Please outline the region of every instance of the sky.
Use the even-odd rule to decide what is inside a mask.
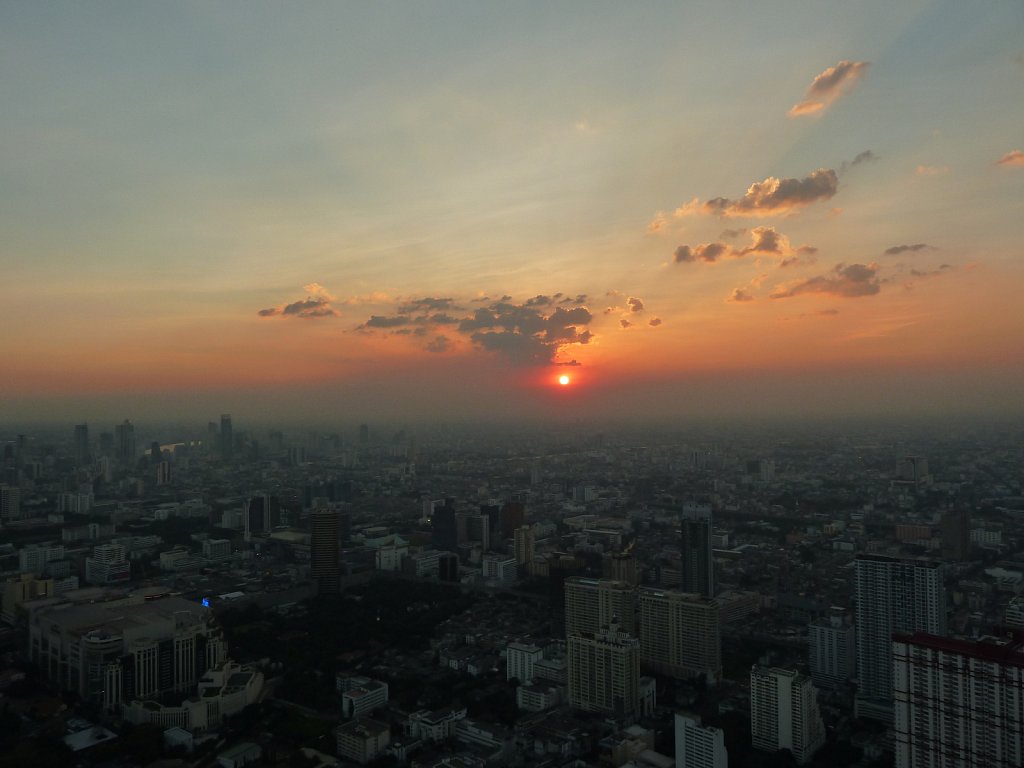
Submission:
[[[1024,245],[1024,7],[1018,2],[456,2],[153,2],[0,2],[0,419],[204,418],[231,411],[236,420],[654,418],[741,414],[758,416],[1019,413],[1024,409]]]

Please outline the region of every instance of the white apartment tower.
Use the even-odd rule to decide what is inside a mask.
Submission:
[[[895,763],[897,768],[1007,768],[1024,765],[1024,634],[1017,632],[1004,638],[979,641],[958,640],[921,633],[897,635],[893,638]]]
[[[808,644],[811,677],[818,688],[835,688],[852,679],[855,675],[856,662],[855,645],[855,630],[849,619],[849,613],[844,608],[832,607],[828,616],[809,625]]]
[[[816,691],[810,678],[791,670],[753,666],[750,679],[751,699],[751,735],[754,748],[769,752],[789,749],[798,764],[802,765],[808,762],[825,741],[825,731],[818,707]]]
[[[722,674],[719,606],[717,601],[696,594],[642,587],[639,591],[640,615],[641,663],[648,670],[680,679],[691,679],[703,675],[710,686],[717,683]]]
[[[858,716],[872,718],[890,722],[892,717],[893,680],[892,634],[921,631],[936,635],[946,635],[947,611],[941,564],[931,560],[863,554],[856,557],[856,656],[859,685],[856,706]]]
[[[702,726],[699,716],[682,713],[677,713],[674,718],[675,744],[676,757],[675,762],[676,768],[728,768],[728,756],[724,741],[724,732],[719,728]]]
[[[516,677],[521,683],[528,683],[534,678],[534,664],[543,658],[543,649],[533,644],[515,642],[508,644],[506,652],[507,676],[508,681]]]

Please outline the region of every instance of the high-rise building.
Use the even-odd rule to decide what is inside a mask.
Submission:
[[[832,607],[827,617],[814,622],[809,626],[808,639],[809,660],[812,680],[818,688],[835,688],[851,680],[855,675],[856,663],[855,640],[855,629],[850,621],[848,611],[839,607]]]
[[[674,719],[675,745],[676,758],[675,763],[676,768],[728,768],[728,755],[724,741],[724,732],[718,727],[702,726],[700,717],[683,713],[676,713]]]
[[[685,503],[680,514],[681,538],[681,591],[695,593],[709,598],[714,597],[714,566],[712,556],[712,536],[713,532],[712,511],[710,504]]]
[[[280,500],[275,496],[263,494],[250,497],[244,504],[243,513],[243,523],[244,536],[247,541],[255,534],[267,533],[280,523]]]
[[[584,711],[604,712],[619,718],[632,719],[639,715],[640,707],[639,643],[631,634],[620,632],[617,624],[599,632],[572,633],[567,640],[569,675],[569,704]]]
[[[941,564],[931,560],[863,554],[856,557],[856,654],[859,685],[856,704],[858,716],[890,722],[892,717],[893,673],[892,634],[922,631],[937,635],[946,634],[947,611]]]
[[[20,496],[20,488],[13,486],[0,484],[0,524],[4,524],[21,519]]]
[[[452,499],[446,499],[442,506],[437,502],[433,502],[431,516],[432,544],[435,549],[453,552],[457,551],[458,541],[458,534],[456,514]]]
[[[115,453],[114,457],[119,464],[124,467],[133,467],[137,459],[134,427],[131,421],[126,419],[123,423],[115,426],[115,443],[114,447]]]
[[[311,522],[311,575],[317,584],[318,594],[337,594],[340,590],[340,581],[339,520],[337,512],[326,507],[321,507],[313,510],[310,516]]]
[[[968,510],[963,508],[946,511],[942,516],[940,525],[943,557],[950,560],[960,561],[969,559],[971,552],[970,514]]]
[[[750,678],[752,746],[756,749],[771,752],[788,749],[799,766],[807,763],[825,742],[825,730],[817,702],[817,693],[810,678],[788,669],[770,668],[754,665]]]
[[[528,683],[534,678],[534,664],[543,658],[543,648],[529,643],[513,642],[507,646],[506,654],[507,680],[515,678],[521,683]]]
[[[514,554],[517,564],[522,565],[528,565],[533,562],[534,556],[535,537],[533,526],[522,526],[514,530],[513,539],[513,548]]]
[[[232,421],[230,414],[221,414],[220,419],[219,442],[219,449],[220,455],[223,460],[228,461],[233,458],[234,448],[234,439]]]
[[[565,630],[567,636],[575,632],[597,632],[616,622],[621,631],[636,635],[636,588],[622,582],[576,577],[565,579]]]
[[[1024,635],[1018,632],[1004,638],[981,641],[958,640],[921,633],[895,635],[892,642],[894,667],[894,731],[896,768],[1007,768],[1024,765]]]
[[[88,424],[80,424],[74,426],[74,432],[73,445],[75,466],[80,467],[88,465],[91,461],[91,453],[88,430]]]
[[[522,503],[509,501],[501,507],[500,514],[500,527],[501,535],[507,538],[517,529],[526,525],[525,520],[525,508]]]
[[[719,606],[717,601],[696,594],[642,587],[639,591],[640,617],[641,663],[646,670],[679,679],[690,679],[703,676],[709,685],[717,684],[722,674]]]
[[[602,556],[602,574],[604,578],[620,581],[636,586],[640,584],[640,575],[636,559],[631,551],[606,553]]]

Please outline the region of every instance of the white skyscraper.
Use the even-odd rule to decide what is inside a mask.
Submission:
[[[947,612],[941,564],[930,560],[872,555],[859,555],[856,559],[856,654],[859,685],[856,706],[858,716],[891,722],[893,687],[892,637],[894,633],[921,631],[936,635],[945,635]]]
[[[507,680],[515,678],[522,683],[529,683],[534,678],[534,664],[543,658],[543,649],[535,645],[525,643],[513,642],[508,645],[506,653],[507,673]]]
[[[754,666],[750,675],[752,745],[757,749],[772,752],[789,749],[798,764],[804,765],[825,742],[825,731],[817,703],[817,693],[810,678],[792,670]]]
[[[702,726],[699,716],[677,713],[674,718],[675,732],[676,768],[728,768],[728,755],[725,747],[723,731],[719,728]]]
[[[920,633],[895,636],[892,643],[894,666],[894,728],[896,768],[1018,768],[1024,764],[1024,635],[1018,632],[1010,637],[982,642],[959,640]]]
[[[855,630],[849,620],[848,612],[844,608],[832,607],[828,617],[810,624],[808,633],[809,657],[812,679],[818,688],[834,688],[852,679],[855,674]]]

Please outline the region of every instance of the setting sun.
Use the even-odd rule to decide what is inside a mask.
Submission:
[[[568,375],[563,374],[559,376],[558,381],[561,386],[566,386],[570,383],[571,379]]]

